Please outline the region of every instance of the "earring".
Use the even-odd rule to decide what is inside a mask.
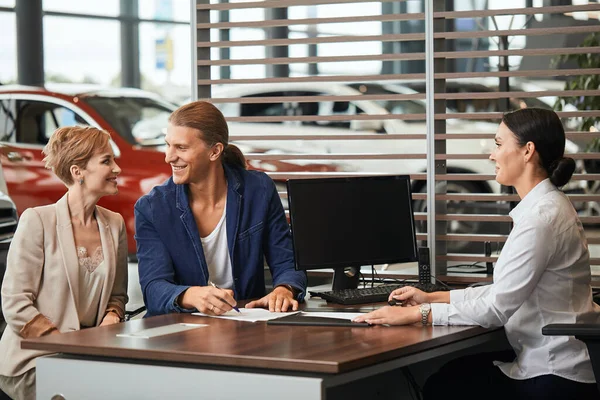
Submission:
[[[83,185],[84,181],[84,179],[82,178],[79,179],[79,184],[82,185]]]

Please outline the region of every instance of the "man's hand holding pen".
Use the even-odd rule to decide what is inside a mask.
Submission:
[[[224,302],[231,306],[233,310],[234,310],[239,313],[240,313],[240,311],[236,305],[238,303],[234,301],[236,303],[230,303],[223,298],[221,296],[220,300]],[[219,290],[223,290],[214,283],[211,281],[207,282],[214,288]],[[233,291],[231,290],[227,290],[232,294],[230,294],[233,300]]]
[[[189,288],[180,295],[178,302],[181,307],[188,309],[196,309],[204,314],[213,315],[221,315],[233,309],[239,312],[236,306],[237,304],[232,290],[228,289],[223,289],[211,284],[208,286],[194,286]]]

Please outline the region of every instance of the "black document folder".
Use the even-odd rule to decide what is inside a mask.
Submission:
[[[353,322],[347,319],[338,318],[320,317],[310,316],[309,314],[299,313],[267,321],[267,325],[293,325],[314,326],[361,327],[369,327],[370,325],[366,323],[359,323]]]

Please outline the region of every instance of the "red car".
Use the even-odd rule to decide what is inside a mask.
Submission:
[[[66,191],[65,185],[50,171],[44,168],[42,150],[54,130],[62,126],[77,125],[88,125],[107,130],[112,136],[112,146],[122,172],[118,179],[119,195],[103,197],[99,204],[124,216],[128,232],[129,254],[134,255],[136,251],[136,244],[133,238],[135,226],[133,208],[137,199],[148,192],[156,185],[163,183],[171,174],[171,168],[164,162],[163,145],[168,115],[178,107],[161,99],[154,94],[136,89],[102,89],[95,87],[83,88],[79,85],[70,90],[63,88],[54,92],[46,88],[18,86],[0,86],[0,157],[9,193],[20,215],[26,208],[55,203]],[[335,169],[323,164],[300,165],[282,162],[271,162],[263,169],[260,162],[251,162],[249,168],[281,172],[292,171],[326,171]],[[284,187],[283,182],[277,182],[281,191]]]

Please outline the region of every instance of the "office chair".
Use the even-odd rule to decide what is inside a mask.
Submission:
[[[131,320],[132,318],[136,316],[147,309],[145,306],[142,306],[132,311],[125,311],[125,313],[124,320],[127,321]]]
[[[600,324],[591,324],[578,323],[574,324],[551,324],[547,325],[542,328],[542,334],[548,336],[564,335],[571,336],[575,336],[575,338],[582,341],[586,344],[592,365],[594,374],[599,391],[600,393]]]

